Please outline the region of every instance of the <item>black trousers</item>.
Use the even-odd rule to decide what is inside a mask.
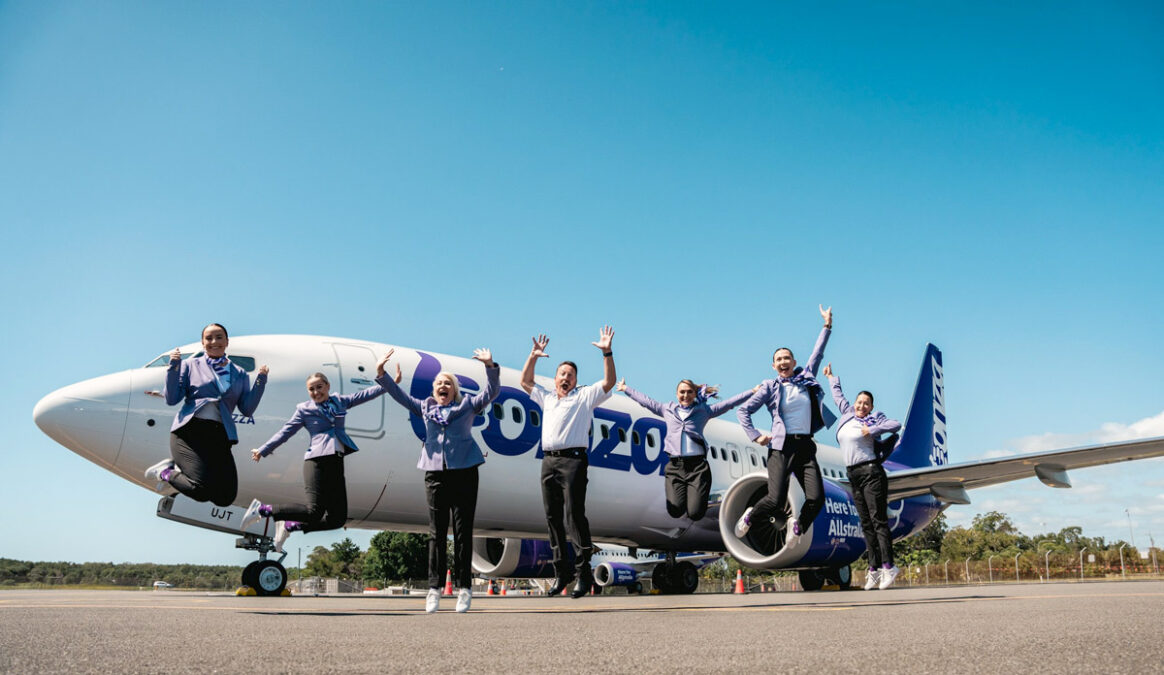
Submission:
[[[181,471],[168,482],[178,491],[198,502],[211,502],[219,506],[230,506],[237,496],[238,486],[237,471],[231,451],[233,445],[227,435],[224,427],[220,422],[199,418],[194,418],[170,435],[170,448],[172,460]]]
[[[768,494],[755,504],[751,518],[753,522],[758,518],[773,518],[778,526],[784,522],[784,506],[788,496],[789,478],[795,475],[806,497],[798,518],[802,532],[806,531],[820,511],[824,503],[822,479],[816,457],[816,443],[810,438],[789,438],[785,442],[782,450],[770,450],[768,460]]]
[[[711,469],[706,457],[702,456],[676,457],[670,458],[664,469],[666,504],[669,515],[674,518],[689,517],[693,522],[701,519],[707,511],[711,485]]]
[[[847,471],[867,547],[870,568],[876,568],[886,564],[893,565],[893,549],[887,514],[887,476],[882,466],[874,462],[849,467]]]
[[[343,459],[341,455],[328,455],[320,457],[305,459],[303,466],[305,491],[307,498],[307,504],[296,503],[272,505],[272,519],[284,521],[296,521],[302,524],[301,532],[323,531],[341,528],[346,524],[348,509]]]
[[[465,469],[450,469],[425,472],[425,487],[429,513],[428,570],[430,588],[439,588],[443,585],[445,570],[449,569],[447,557],[447,539],[451,513],[454,540],[452,574],[455,586],[459,588],[471,588],[472,578],[472,537],[479,482],[478,466]]]
[[[568,537],[575,547],[575,574],[580,578],[590,578],[592,571],[589,563],[593,550],[589,526],[585,513],[588,464],[586,449],[582,447],[576,456],[545,456],[542,461],[541,475],[542,497],[547,519],[554,568],[559,579],[567,579],[571,576],[566,546]]]

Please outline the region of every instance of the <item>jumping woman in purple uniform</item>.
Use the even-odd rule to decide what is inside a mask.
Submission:
[[[252,388],[248,374],[225,355],[229,342],[227,331],[221,324],[211,323],[202,330],[203,354],[183,361],[178,348],[171,353],[163,394],[167,405],[183,404],[172,423],[170,441],[171,458],[157,463],[145,471],[145,478],[158,481],[157,489],[164,492],[169,487],[199,502],[211,502],[219,506],[229,506],[237,496],[238,482],[237,471],[231,451],[238,439],[232,415],[235,410],[248,417],[255,413],[264,391],[268,373],[267,365],[260,366]]]
[[[624,379],[617,384],[617,389],[649,411],[663,418],[666,424],[664,450],[669,457],[664,471],[666,504],[669,515],[674,518],[690,518],[692,522],[700,520],[707,511],[711,485],[711,469],[706,457],[707,444],[703,436],[703,430],[709,420],[725,413],[747,400],[759,387],[747,390],[722,402],[710,403],[709,399],[717,396],[718,387],[697,384],[689,379],[681,380],[676,389],[677,402],[661,403],[626,385]]]
[[[285,425],[262,446],[251,450],[255,463],[269,455],[304,427],[310,434],[309,446],[304,457],[303,473],[307,503],[264,504],[255,498],[241,520],[243,528],[263,517],[271,517],[278,522],[274,541],[277,551],[282,552],[284,543],[291,532],[308,532],[338,529],[346,524],[348,509],[343,457],[358,451],[358,447],[346,432],[345,421],[348,410],[381,396],[386,391],[380,383],[348,395],[331,395],[328,378],[318,371],[307,378],[306,385],[310,400],[297,405],[295,412]],[[377,383],[386,378],[384,365],[394,352],[390,349],[377,365]]]

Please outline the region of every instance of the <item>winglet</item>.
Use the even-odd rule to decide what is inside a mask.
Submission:
[[[928,343],[900,441],[888,461],[907,467],[917,468],[944,465],[948,462],[945,400],[942,355],[939,349]]]

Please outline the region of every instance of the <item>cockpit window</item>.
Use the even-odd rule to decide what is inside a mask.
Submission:
[[[254,357],[228,354],[230,361],[236,364],[247,372],[251,372],[255,370],[256,366],[256,361]],[[165,353],[146,365],[145,368],[164,367],[168,366],[170,358],[169,353]],[[198,351],[193,353],[185,353],[181,354],[181,361],[193,357],[203,356],[203,351]]]

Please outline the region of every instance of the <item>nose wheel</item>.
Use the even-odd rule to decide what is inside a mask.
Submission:
[[[273,542],[269,537],[247,534],[236,541],[236,547],[259,552],[260,557],[246,566],[242,572],[241,579],[243,585],[252,589],[260,596],[276,596],[281,595],[286,587],[288,576],[286,570],[281,563],[286,556],[286,551],[277,560],[267,559],[266,555],[274,550]]]

